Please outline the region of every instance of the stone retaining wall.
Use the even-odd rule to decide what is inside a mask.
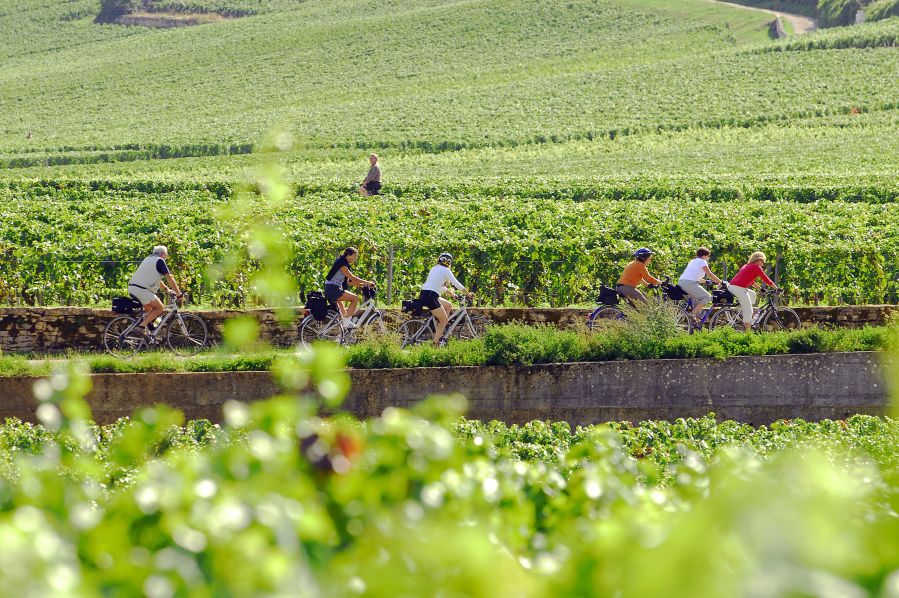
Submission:
[[[753,424],[766,424],[778,419],[843,419],[857,413],[882,414],[886,409],[888,392],[880,353],[856,353],[738,357],[729,359],[653,360],[540,365],[529,367],[504,366],[351,370],[352,387],[343,407],[362,418],[378,415],[388,406],[407,407],[428,395],[458,392],[468,397],[470,418],[520,423],[536,419],[566,420],[573,426],[612,421],[698,417],[714,411],[720,419],[734,419]],[[184,411],[187,417],[221,421],[221,406],[228,400],[257,401],[279,392],[268,372],[231,372],[225,373],[93,374],[93,389],[88,397],[97,423],[106,423],[130,414],[137,408],[163,402]],[[31,397],[35,378],[0,378],[0,417],[15,417],[34,422],[35,400]]]
[[[61,352],[69,349],[82,350],[100,350],[102,346],[102,335],[105,325],[114,315],[110,310],[70,307],[54,308],[0,308],[0,351],[15,352]],[[860,327],[866,324],[883,324],[897,306],[873,305],[867,306],[813,307],[795,307],[804,324],[816,324],[830,326]],[[475,308],[473,312],[482,313],[498,324],[517,321],[529,324],[543,324],[566,328],[583,325],[591,310],[568,308]],[[296,324],[285,326],[279,324],[272,310],[266,309],[245,310],[199,311],[209,326],[212,339],[219,342],[224,321],[237,315],[252,314],[259,320],[263,339],[276,345],[285,346],[298,342]]]

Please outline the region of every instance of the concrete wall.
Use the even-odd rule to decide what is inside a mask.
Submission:
[[[85,350],[101,350],[103,329],[114,314],[110,310],[68,307],[55,308],[0,308],[0,351],[15,352],[60,352],[68,349]],[[874,305],[869,306],[813,307],[795,307],[804,324],[814,324],[853,327],[860,327],[866,324],[882,324],[896,310],[895,306]],[[472,311],[485,314],[496,323],[518,321],[528,324],[545,324],[565,328],[584,325],[587,315],[593,310],[568,308],[546,309],[518,308],[479,308]],[[197,312],[207,321],[213,340],[220,340],[223,321],[238,315],[252,314],[259,320],[263,339],[276,345],[286,346],[297,343],[297,330],[296,323],[284,327],[277,321],[272,310],[256,309],[247,311],[225,310]]]
[[[704,415],[713,410],[719,418],[761,424],[780,419],[842,419],[856,413],[881,414],[886,408],[888,396],[880,353],[857,353],[739,357],[726,360],[650,360],[544,365],[528,367],[503,366],[364,370],[351,370],[352,388],[343,407],[361,417],[375,416],[389,406],[406,407],[429,395],[459,392],[469,398],[469,418],[520,423],[536,419],[567,420],[572,426],[619,420],[668,419]],[[236,372],[230,373],[138,374],[94,374],[94,387],[88,398],[98,422],[105,423],[130,414],[137,407],[165,402],[184,411],[187,417],[221,421],[221,407],[227,400],[260,401],[278,391],[268,372]],[[31,391],[35,378],[0,378],[0,417],[16,417],[33,421],[35,404]]]

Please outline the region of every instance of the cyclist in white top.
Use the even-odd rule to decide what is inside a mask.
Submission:
[[[439,296],[451,285],[471,297],[472,293],[465,288],[455,277],[449,268],[453,258],[451,254],[444,252],[438,257],[437,264],[431,269],[425,282],[421,288],[419,299],[424,307],[430,310],[436,321],[434,345],[438,346],[453,308],[451,303]]]
[[[708,259],[711,255],[711,250],[701,246],[697,251],[695,258],[691,260],[679,279],[678,284],[685,292],[693,298],[694,302],[693,308],[690,314],[694,319],[698,317],[702,308],[711,301],[712,297],[702,286],[702,282],[706,276],[717,284],[722,284],[722,280],[712,273],[709,267]]]
[[[165,261],[169,256],[167,248],[163,246],[157,246],[152,249],[152,254],[143,260],[130,280],[128,287],[129,293],[141,303],[146,313],[138,328],[139,332],[145,333],[147,326],[164,313],[164,305],[156,294],[161,286],[168,292],[174,292],[179,299],[184,295],[180,290]],[[162,282],[164,277],[170,283],[171,289]]]

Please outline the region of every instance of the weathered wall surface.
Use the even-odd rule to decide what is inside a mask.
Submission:
[[[431,394],[461,393],[469,398],[469,418],[520,423],[536,419],[565,420],[576,426],[609,421],[700,417],[713,410],[721,419],[733,419],[754,424],[765,424],[778,419],[842,419],[856,413],[883,414],[888,396],[880,353],[837,353],[833,354],[742,357],[728,359],[654,360],[541,365],[529,367],[502,366],[365,370],[351,370],[352,388],[343,407],[361,417],[375,416],[388,407],[407,407]],[[229,373],[137,374],[95,374],[89,400],[96,420],[102,424],[130,414],[136,408],[162,402],[183,410],[187,417],[221,421],[221,406],[229,400],[255,401],[279,392],[268,372],[237,372]],[[32,396],[33,378],[0,378],[0,416],[32,420],[36,404]]]
[[[0,308],[0,351],[17,352],[60,352],[68,349],[83,350],[101,350],[103,329],[114,315],[110,310],[69,307],[55,308]],[[897,306],[874,305],[868,306],[814,307],[795,307],[804,324],[818,324],[828,326],[861,327],[867,324],[883,324]],[[276,345],[285,346],[297,343],[297,319],[286,327],[278,322],[272,309],[245,310],[198,311],[208,324],[212,339],[217,342],[221,339],[221,329],[225,320],[238,315],[251,314],[259,320],[263,339]],[[567,308],[545,309],[519,308],[477,308],[472,311],[484,314],[497,323],[519,321],[528,324],[543,324],[566,328],[584,325],[591,310]]]

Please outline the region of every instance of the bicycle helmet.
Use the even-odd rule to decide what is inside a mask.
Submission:
[[[638,249],[634,254],[634,257],[637,258],[648,257],[646,256],[654,255],[654,253],[651,249],[643,247]]]
[[[443,251],[438,258],[437,263],[444,266],[453,261],[453,256],[449,253]]]

